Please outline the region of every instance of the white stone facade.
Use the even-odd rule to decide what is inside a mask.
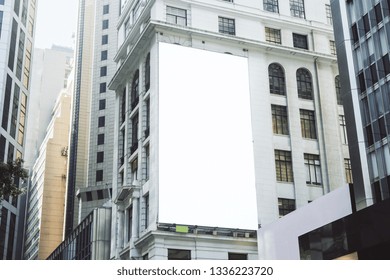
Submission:
[[[128,1],[121,14],[118,25],[118,50],[115,60],[119,64],[109,88],[116,91],[116,105],[114,164],[113,170],[119,170],[113,181],[113,198],[117,205],[113,207],[113,216],[111,258],[167,258],[167,249],[176,247],[167,243],[160,248],[161,253],[152,253],[160,236],[166,228],[160,224],[158,209],[159,205],[159,79],[159,43],[168,43],[247,58],[248,65],[256,187],[258,226],[267,225],[277,220],[281,214],[278,208],[278,199],[293,199],[296,209],[347,183],[344,168],[344,159],[349,159],[347,146],[342,144],[342,132],[339,125],[339,116],[343,114],[343,108],[337,104],[335,78],[338,74],[336,59],[332,49],[333,33],[326,14],[328,1],[305,1],[305,18],[291,17],[289,1],[279,1],[279,13],[265,11],[262,1],[243,1],[167,1]],[[223,244],[222,254],[210,253],[204,258],[227,259],[229,252],[239,251],[249,259],[254,258],[253,247],[256,243],[250,232],[243,233],[243,239],[239,239],[233,229],[226,241],[217,232],[212,243]],[[276,177],[275,150],[288,152],[291,156],[293,180],[284,180],[284,176]],[[287,106],[288,133],[281,135],[273,132],[272,105]],[[284,95],[270,93],[269,66],[274,63],[281,66],[284,72]],[[312,98],[298,98],[297,69],[306,69],[309,73]],[[194,231],[190,230],[187,234],[170,232],[166,240],[177,238],[183,241],[179,249],[191,250],[191,258],[200,258],[189,237]],[[301,115],[308,111],[313,112],[315,127],[310,137],[303,137]],[[317,159],[315,170],[316,181],[307,174],[308,168],[305,164],[305,153]],[[280,30],[281,43],[271,42],[265,28]],[[137,86],[140,99],[132,106],[132,90],[135,76],[139,75]],[[150,54],[150,89],[145,87],[147,55]],[[306,38],[306,46],[295,45],[294,39]],[[195,231],[194,239],[206,238],[202,233]],[[241,249],[232,245],[236,241],[242,245]],[[137,141],[133,141],[132,133],[137,133]],[[122,108],[122,96],[126,96],[125,102]],[[283,167],[278,173],[286,173]],[[148,118],[148,103],[151,112]],[[139,124],[136,130],[131,126]],[[219,22],[228,24],[221,27]]]

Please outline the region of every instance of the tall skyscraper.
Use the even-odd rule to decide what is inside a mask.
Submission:
[[[386,78],[390,72],[389,47],[389,5],[389,1],[377,1],[373,2],[361,1],[332,1],[332,8],[334,16],[334,25],[340,27],[335,34],[338,53],[342,91],[346,116],[347,129],[349,137],[354,184],[354,193],[356,208],[359,210],[385,199],[389,198],[390,178],[390,154],[387,139],[390,134],[389,128],[390,118],[390,88]]]
[[[67,189],[66,236],[95,208],[102,205],[110,199],[112,184],[112,165],[113,149],[114,109],[113,104],[115,97],[108,89],[107,85],[116,69],[113,60],[116,48],[116,24],[119,11],[118,4],[114,1],[81,0],[79,4],[79,14],[75,69],[75,91],[73,105],[73,116],[69,154],[69,167]]]
[[[329,1],[265,1],[253,3],[246,1],[172,1],[168,3],[157,1],[128,1],[123,3],[118,23],[118,50],[116,56],[117,70],[109,86],[116,94],[115,146],[114,169],[118,173],[113,178],[112,258],[131,259],[201,259],[256,258],[254,231],[259,227],[273,222],[292,211],[347,183],[351,178],[344,165],[349,159],[343,110],[339,97],[339,80]]]
[[[26,118],[32,117],[28,115],[27,108],[29,100],[30,84],[30,74],[33,48],[35,24],[36,4],[35,0],[0,1],[0,51],[1,55],[0,62],[0,99],[1,117],[0,140],[0,161],[5,162],[14,160],[17,158],[23,158],[25,142],[25,134]],[[0,204],[1,208],[0,227],[0,259],[20,259],[22,250],[24,215],[24,209],[25,195],[18,198],[4,198]]]

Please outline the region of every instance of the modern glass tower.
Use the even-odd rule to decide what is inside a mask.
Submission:
[[[9,0],[2,0],[0,3],[0,111],[1,122],[0,133],[0,161],[5,162],[14,160],[17,158],[23,158],[25,142],[26,120],[29,116],[27,110],[29,99],[32,54],[33,50],[36,8],[36,0],[13,1]],[[25,202],[25,195],[18,198],[6,197],[0,203],[0,259],[20,259],[23,240],[24,206]]]

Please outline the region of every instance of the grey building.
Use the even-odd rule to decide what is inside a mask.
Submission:
[[[388,142],[390,131],[390,88],[389,77],[390,71],[389,48],[390,30],[389,1],[332,1],[332,10],[340,73],[341,89],[344,106],[353,174],[355,204],[358,210],[383,200],[389,198],[390,176],[390,154]]]
[[[27,110],[29,100],[31,72],[31,65],[33,49],[36,8],[36,0],[13,1],[9,0],[2,0],[0,3],[0,113],[1,120],[0,135],[0,161],[5,162],[14,160],[17,158],[23,158],[25,142],[26,121],[29,116]],[[23,240],[24,208],[25,200],[25,195],[18,198],[12,198],[6,197],[0,203],[0,259],[20,259]]]

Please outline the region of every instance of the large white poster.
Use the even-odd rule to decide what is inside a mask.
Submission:
[[[205,226],[250,229],[257,229],[257,218],[252,137],[248,72],[248,63],[246,58],[163,43],[159,43],[159,205],[158,222]]]

